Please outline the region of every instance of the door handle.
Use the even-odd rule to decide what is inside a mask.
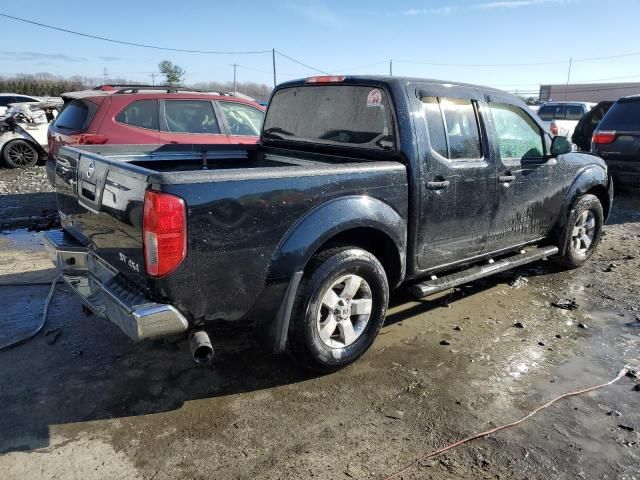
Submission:
[[[428,181],[426,185],[428,189],[436,190],[445,188],[449,186],[450,185],[450,181],[446,180],[441,180],[443,181]]]
[[[499,176],[498,179],[500,183],[509,183],[515,180],[515,175],[512,175],[511,172],[506,172],[506,174],[504,175]]]

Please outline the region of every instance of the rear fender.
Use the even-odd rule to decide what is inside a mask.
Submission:
[[[269,277],[273,279],[290,278],[295,272],[303,271],[306,264],[314,253],[324,244],[332,238],[341,233],[356,228],[369,228],[378,230],[392,239],[397,249],[403,265],[401,269],[404,273],[404,262],[406,247],[406,222],[392,207],[378,199],[366,196],[350,196],[335,199],[324,203],[309,212],[292,227],[281,244],[272,262]]]

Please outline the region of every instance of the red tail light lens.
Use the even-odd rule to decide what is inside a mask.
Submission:
[[[327,76],[319,76],[309,77],[305,79],[305,83],[337,83],[345,81],[345,76],[333,76],[329,75]]]
[[[554,123],[552,122],[550,125],[550,131],[553,137],[558,135],[558,126]]]
[[[160,277],[168,274],[175,270],[182,262],[186,255],[186,207],[183,199],[174,195],[148,190],[145,195],[143,221],[143,240],[146,271],[149,276]]]
[[[602,131],[593,133],[592,142],[595,144],[600,144],[598,145],[606,144],[610,144],[614,142],[617,136],[616,131]]]
[[[80,134],[74,136],[78,144],[85,145],[99,145],[106,144],[108,140],[107,136],[95,134]]]

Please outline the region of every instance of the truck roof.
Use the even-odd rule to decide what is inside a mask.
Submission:
[[[353,84],[362,83],[376,83],[381,84],[402,86],[411,83],[431,84],[435,85],[471,88],[487,92],[499,93],[501,95],[507,95],[515,98],[519,98],[517,96],[496,88],[460,82],[444,80],[402,76],[374,75],[345,75],[343,80],[337,83]],[[308,84],[308,78],[302,78],[278,84],[278,88],[282,87]]]

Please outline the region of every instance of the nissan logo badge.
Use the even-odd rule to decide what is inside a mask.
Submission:
[[[89,162],[89,164],[86,171],[86,177],[87,179],[91,179],[94,173],[95,169],[95,164],[93,160]]]

